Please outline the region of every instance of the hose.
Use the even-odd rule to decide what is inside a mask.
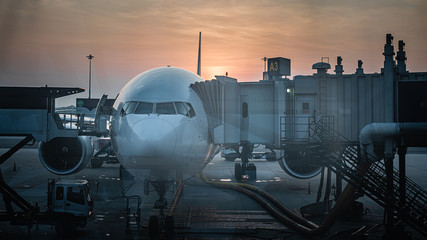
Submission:
[[[270,204],[250,190],[254,190],[260,193],[266,193],[266,192],[254,186],[249,184],[239,183],[221,182],[217,182],[211,181],[206,178],[201,171],[200,176],[204,182],[213,185],[217,187],[222,187],[232,189],[245,194],[250,197],[262,206],[273,216],[281,222],[297,231],[310,231],[312,228],[305,226],[305,224],[314,226],[318,226],[312,223],[305,219],[300,218],[298,219],[300,223],[298,223],[294,220],[282,214],[271,206]],[[271,198],[273,199],[272,195],[266,194]],[[292,212],[288,208],[287,211]],[[298,216],[293,213],[292,214],[294,216]],[[277,200],[274,201],[277,202]]]
[[[247,195],[253,199],[267,210],[275,218],[287,226],[305,235],[322,235],[329,230],[343,212],[344,208],[347,207],[352,200],[356,189],[352,184],[347,184],[341,195],[337,200],[335,206],[332,208],[325,221],[319,226],[299,216],[287,208],[276,199],[263,190],[253,185],[242,183],[218,182],[208,180],[204,175],[202,171],[200,171],[200,176],[203,181],[214,186],[228,188],[238,191]],[[356,172],[362,176],[366,173],[370,166],[370,164],[359,164]],[[285,214],[283,214],[275,209],[267,202],[252,191],[255,191],[259,193],[267,199]]]

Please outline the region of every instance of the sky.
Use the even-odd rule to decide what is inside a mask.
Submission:
[[[167,0],[148,1],[144,0],[0,0],[0,86],[29,86],[76,87],[85,88],[87,92],[65,98],[62,104],[75,104],[74,97],[88,97],[89,60],[85,57],[91,54],[95,57],[92,61],[92,97],[99,97],[104,93],[114,98],[124,84],[140,73],[152,68],[167,66],[180,67],[195,72],[197,67],[198,34],[202,31],[202,79],[212,79],[216,75],[228,75],[244,82],[261,80],[264,67],[262,57],[283,57],[291,59],[291,76],[313,74],[312,65],[327,56],[333,69],[337,56],[342,56],[345,74],[354,73],[359,59],[363,61],[365,73],[380,72],[384,59],[382,55],[387,32],[393,34],[396,51],[398,40],[406,41],[407,69],[412,72],[427,72],[427,0],[343,0],[339,1],[325,0],[237,0],[233,1],[217,0],[183,0],[179,1]]]

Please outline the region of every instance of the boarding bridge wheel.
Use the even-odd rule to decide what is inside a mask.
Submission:
[[[256,172],[256,168],[255,164],[251,163],[249,163],[247,167],[246,173],[247,173],[249,179],[252,180],[256,180],[256,176],[257,176]]]
[[[235,163],[235,176],[236,180],[240,181],[241,180],[243,175],[247,175],[250,180],[256,180],[256,176],[257,176],[256,172],[256,168],[255,164],[251,163],[248,163],[246,167],[246,169],[239,163]]]
[[[102,159],[97,157],[93,157],[91,160],[91,167],[94,168],[98,168],[102,166],[103,165],[103,161]]]

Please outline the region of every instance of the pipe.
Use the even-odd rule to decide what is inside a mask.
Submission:
[[[421,135],[427,135],[427,122],[420,122],[418,123],[372,123],[365,126],[361,131],[359,136],[360,146],[362,151],[362,155],[367,154],[366,160],[373,162],[377,160],[376,157],[377,157],[374,151],[374,142],[383,142],[387,138],[420,136]],[[416,146],[427,146],[427,141],[422,141],[424,142],[417,143]]]
[[[364,159],[371,163],[377,161],[377,157],[374,151],[374,142],[383,142],[387,138],[399,136],[400,130],[399,124],[395,123],[372,123],[365,126],[361,131],[359,135],[360,146],[362,155],[366,157]]]

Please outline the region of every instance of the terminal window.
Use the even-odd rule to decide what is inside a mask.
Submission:
[[[309,103],[302,103],[302,110],[305,111],[309,111]]]

